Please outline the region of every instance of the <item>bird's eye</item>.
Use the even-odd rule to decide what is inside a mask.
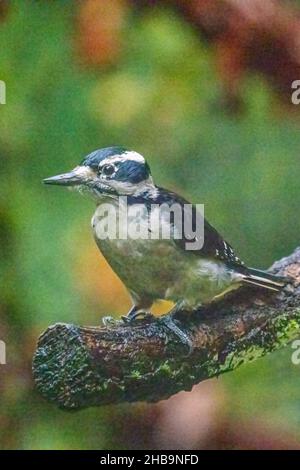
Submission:
[[[106,176],[110,176],[114,174],[116,170],[115,169],[114,165],[110,164],[108,164],[104,165],[101,169],[101,174],[105,175]]]

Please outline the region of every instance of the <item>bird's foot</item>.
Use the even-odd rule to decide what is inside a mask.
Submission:
[[[106,316],[102,317],[102,324],[107,327],[111,326],[115,326],[120,325],[121,321],[116,319],[111,316]]]
[[[173,313],[165,315],[161,319],[161,321],[167,329],[174,333],[179,339],[188,349],[187,356],[191,355],[194,349],[193,343],[190,337],[176,324],[176,320],[174,317]]]
[[[143,311],[139,310],[135,307],[134,307],[127,313],[129,314],[121,316],[121,319],[116,319],[111,316],[106,316],[102,318],[102,324],[107,327],[112,326],[119,326],[132,323],[136,321],[150,321],[154,319],[155,318],[151,313],[147,311]]]
[[[125,323],[126,324],[131,323],[135,321],[149,321],[153,319],[155,317],[149,312],[145,311],[136,311],[132,313],[131,314],[131,310],[126,316],[122,316],[121,318],[124,324]]]

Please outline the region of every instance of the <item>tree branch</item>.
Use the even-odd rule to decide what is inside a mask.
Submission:
[[[201,308],[197,313],[189,314],[181,311],[178,324],[192,339],[194,349],[191,355],[187,356],[186,348],[159,318],[149,323],[140,320],[137,324],[108,327],[84,327],[66,324],[57,324],[48,328],[40,337],[33,361],[33,373],[37,388],[45,398],[64,408],[77,408],[121,402],[146,401],[150,402],[165,399],[182,390],[191,390],[194,384],[211,377],[217,376],[264,355],[283,346],[300,334],[300,247],[292,255],[277,262],[270,268],[270,272],[290,278],[287,284],[279,295],[252,288],[242,288],[228,295],[222,300]]]

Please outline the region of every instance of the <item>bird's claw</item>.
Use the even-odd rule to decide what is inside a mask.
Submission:
[[[102,317],[102,324],[107,327],[112,326],[118,326],[132,323],[136,321],[149,321],[155,318],[151,313],[147,312],[139,311],[141,312],[137,312],[133,315],[125,315],[121,316],[121,318],[117,320],[111,316],[106,316]]]
[[[121,322],[121,321],[116,319],[111,316],[106,316],[102,317],[102,324],[105,326],[115,326],[120,324]]]
[[[169,330],[175,334],[186,347],[187,345],[188,351],[186,355],[186,356],[190,356],[192,353],[194,349],[193,343],[190,337],[178,326],[177,325],[172,317],[173,316],[169,314],[162,317],[161,320],[164,325]]]
[[[150,312],[146,312],[141,311],[137,312],[132,315],[127,315],[121,316],[121,320],[126,324],[131,323],[135,321],[149,321],[153,319],[154,317]]]

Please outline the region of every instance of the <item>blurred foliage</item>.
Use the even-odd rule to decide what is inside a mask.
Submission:
[[[92,239],[89,222],[93,212],[93,203],[59,188],[42,187],[41,179],[73,168],[87,153],[96,148],[121,144],[139,151],[148,158],[156,182],[179,192],[194,202],[204,203],[207,216],[249,265],[265,268],[274,260],[290,253],[299,243],[300,166],[299,162],[300,126],[299,114],[287,115],[275,101],[270,90],[261,78],[251,76],[244,85],[245,113],[231,118],[221,109],[221,86],[216,77],[213,51],[200,42],[196,32],[169,10],[154,8],[141,17],[128,10],[123,19],[118,60],[102,68],[85,64],[80,53],[82,28],[78,21],[79,8],[76,2],[56,2],[12,2],[7,15],[0,25],[0,78],[7,84],[7,104],[0,107],[0,239],[2,248],[1,265],[0,338],[7,342],[8,365],[1,366],[0,405],[0,448],[71,449],[126,448],[116,428],[123,416],[135,409],[143,412],[138,405],[88,410],[70,414],[57,410],[39,398],[33,389],[30,364],[37,337],[48,325],[57,322],[99,324],[102,314],[127,312],[129,301],[125,289],[100,255]],[[299,370],[289,361],[292,349],[288,348],[217,380],[216,387],[224,387],[226,415],[237,421],[256,415],[263,422],[286,429],[300,439]]]

